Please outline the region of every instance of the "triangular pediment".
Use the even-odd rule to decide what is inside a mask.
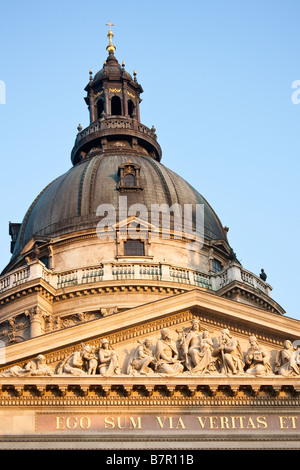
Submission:
[[[188,347],[184,351],[184,343],[193,328],[193,321],[197,321],[199,325],[199,336],[208,336],[210,351],[207,357],[213,356],[221,342],[224,330],[228,331],[229,337],[237,342],[243,364],[250,346],[249,337],[255,337],[259,348],[265,352],[272,367],[266,374],[272,376],[276,373],[276,362],[278,354],[283,348],[284,343],[287,339],[296,345],[300,335],[300,325],[297,321],[241,304],[196,289],[191,291],[160,300],[75,326],[57,331],[10,346],[5,349],[5,365],[1,366],[2,372],[16,366],[21,368],[41,354],[54,375],[76,375],[76,371],[67,370],[62,367],[74,353],[79,353],[86,347],[96,355],[96,377],[101,377],[99,358],[100,351],[104,346],[115,354],[117,367],[108,373],[103,368],[103,376],[108,377],[132,376],[139,375],[139,370],[133,370],[131,364],[137,349],[145,344],[146,339],[151,340],[147,346],[155,359],[145,373],[156,378],[167,375],[182,377],[191,374],[209,377],[217,377],[225,371],[214,363],[223,354],[215,355],[211,367],[204,368],[200,366],[193,371],[201,357],[200,344],[196,345],[196,362],[191,365],[191,353]],[[157,368],[154,364],[164,360],[156,355],[161,341],[172,344],[173,350],[177,352],[177,356],[170,357],[170,363],[174,360],[178,367]],[[82,368],[86,376],[88,363],[86,359]],[[169,338],[162,338],[167,329]],[[189,353],[189,366],[186,359]],[[227,369],[227,374],[231,375],[231,371]]]
[[[135,231],[138,226],[142,232],[142,230],[143,230],[147,232],[149,231],[156,232],[158,231],[158,227],[139,217],[135,216],[130,216],[116,223],[111,227],[116,231],[120,231],[125,230],[127,231],[131,229]]]

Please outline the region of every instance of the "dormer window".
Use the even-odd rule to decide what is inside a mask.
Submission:
[[[119,180],[118,187],[119,191],[137,191],[142,190],[140,183],[140,166],[129,161],[127,163],[120,165],[119,170],[120,182]]]

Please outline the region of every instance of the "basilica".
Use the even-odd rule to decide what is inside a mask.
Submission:
[[[258,276],[242,266],[228,240],[228,229],[201,193],[181,177],[162,163],[162,151],[154,128],[141,123],[140,112],[142,89],[135,70],[131,76],[117,59],[110,21],[107,50],[102,68],[94,74],[90,69],[84,97],[90,122],[86,129],[79,125],[71,155],[70,169],[47,185],[34,200],[21,221],[9,224],[11,259],[0,275],[0,449],[266,449],[300,449],[300,321],[285,316],[285,310],[272,298],[272,290],[263,271]]]

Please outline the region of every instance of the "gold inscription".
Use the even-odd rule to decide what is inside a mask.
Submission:
[[[83,429],[81,430],[89,429],[91,425],[91,421],[89,417],[85,416],[80,417],[72,416],[68,417],[60,416],[56,418],[56,429],[59,430],[68,430]]]
[[[172,429],[185,429],[186,427],[184,424],[182,417],[156,417],[160,426],[161,429],[165,428]]]
[[[280,425],[280,429],[296,429],[296,422],[298,419],[298,417],[296,416],[280,416],[278,417]]]
[[[142,429],[141,418],[142,417],[123,417],[117,416],[119,417],[105,417],[104,420],[105,426],[103,426],[107,429],[115,429],[113,428],[122,429]]]
[[[71,414],[37,413],[37,432],[60,431],[60,432],[97,431],[127,431],[149,430],[165,432],[169,430],[178,431],[194,430],[200,432],[234,432],[249,431],[253,432],[266,430],[282,432],[287,430],[291,431],[296,430],[300,431],[300,415],[278,415],[272,414],[264,415],[239,415],[235,414],[223,415],[219,414],[211,415],[206,414],[200,415],[182,414],[184,415],[157,415],[153,414],[133,415],[105,415],[100,413],[78,414],[77,413]]]

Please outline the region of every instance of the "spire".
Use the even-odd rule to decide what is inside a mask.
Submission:
[[[114,37],[113,33],[110,27],[115,25],[110,22],[105,25],[109,26],[109,30],[107,36],[109,39],[109,44],[106,48],[106,49],[109,53],[110,54],[114,54],[116,48],[112,43],[112,38]]]
[[[126,70],[124,61],[121,66],[114,54],[116,48],[112,42],[114,36],[111,29],[114,25],[110,22],[105,24],[109,27],[108,35],[109,43],[106,49],[109,54],[101,70],[93,74],[92,70],[89,71],[89,81],[85,88],[87,95],[84,99],[88,107],[90,118],[90,125],[84,130],[81,126],[77,127],[78,132],[74,148],[73,147],[71,158],[74,165],[81,161],[93,148],[100,148],[104,152],[112,148],[116,149],[119,144],[121,148],[130,146],[130,151],[136,154],[143,152],[160,162],[161,157],[161,150],[156,137],[154,128],[150,129],[140,123],[140,104],[142,100],[140,96],[143,91],[142,86],[138,83],[135,70],[132,77]]]

